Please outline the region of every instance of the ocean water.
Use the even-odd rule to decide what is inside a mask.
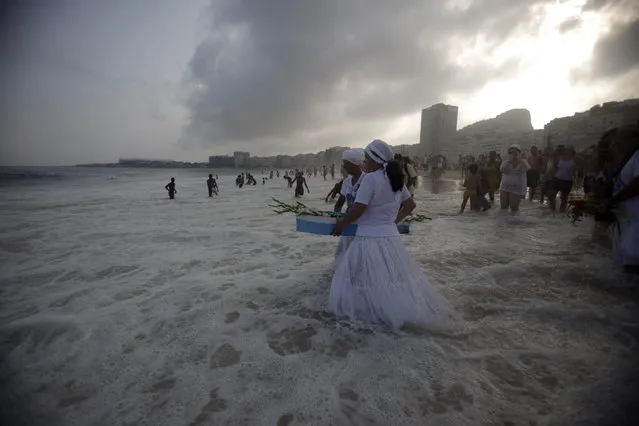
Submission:
[[[262,185],[259,171],[257,186],[237,189],[230,172],[220,173],[220,197],[207,198],[204,170],[94,169],[71,168],[4,171],[0,184],[0,411],[2,424],[61,425],[550,425],[626,424],[623,404],[638,387],[630,375],[636,362],[638,334],[636,286],[611,260],[609,249],[590,242],[590,223],[574,226],[562,215],[553,216],[527,201],[519,217],[503,216],[498,213],[455,215],[461,200],[454,172],[435,187],[424,181],[416,193],[417,211],[434,219],[414,226],[411,235],[402,237],[409,251],[454,309],[454,320],[442,330],[387,330],[337,319],[325,311],[336,238],[295,233],[294,216],[275,215],[268,206],[272,196],[291,203],[294,195],[281,178]],[[305,204],[325,208],[323,199],[334,182],[312,177]],[[177,179],[177,200],[169,201],[163,188],[172,175]]]

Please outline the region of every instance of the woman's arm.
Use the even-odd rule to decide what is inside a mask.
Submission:
[[[346,197],[343,195],[341,193],[337,201],[334,206],[334,211],[337,212],[341,212],[343,206],[346,200]]]
[[[409,198],[403,202],[397,216],[395,223],[399,223],[405,219],[414,210],[416,206],[416,204],[412,198]]]

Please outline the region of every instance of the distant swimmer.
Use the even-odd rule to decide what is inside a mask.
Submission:
[[[176,192],[177,194],[175,179],[176,178],[172,177],[170,182],[165,186],[165,188],[168,192],[169,197],[170,199],[174,199]]]
[[[212,197],[213,194],[218,195],[218,186],[216,181],[213,177],[212,174],[209,174],[209,178],[207,181],[207,185],[208,189],[209,197]]]
[[[305,178],[303,172],[298,172],[294,180],[295,180],[296,184],[295,191],[295,197],[300,197],[304,195],[304,186],[306,189],[306,191],[310,193],[310,191],[307,185],[306,179]]]

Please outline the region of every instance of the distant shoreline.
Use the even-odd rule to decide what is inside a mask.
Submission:
[[[125,165],[117,163],[96,163],[92,164],[77,164],[72,167],[97,168],[154,168],[165,169],[188,168],[196,168],[200,169],[205,168],[213,169],[220,168],[225,168],[223,167],[217,167],[211,166],[206,163],[199,163],[185,164],[181,163],[171,164],[127,164]]]
[[[226,169],[249,170],[286,170],[296,168],[301,168],[301,166],[280,167],[270,166],[256,166],[254,165],[242,167],[237,167],[230,165],[218,166],[207,163],[195,163],[173,162],[141,162],[139,163],[128,163],[124,164],[120,163],[103,163],[77,164],[70,167],[87,168],[133,168],[162,169]],[[310,166],[319,168],[322,166]]]

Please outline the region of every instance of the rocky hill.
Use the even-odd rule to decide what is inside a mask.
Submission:
[[[500,133],[506,133],[529,132],[533,131],[534,129],[531,123],[531,117],[530,112],[526,109],[513,109],[500,114],[494,118],[480,121],[467,126],[457,132],[462,135],[471,135],[477,133],[482,133],[496,131]]]

